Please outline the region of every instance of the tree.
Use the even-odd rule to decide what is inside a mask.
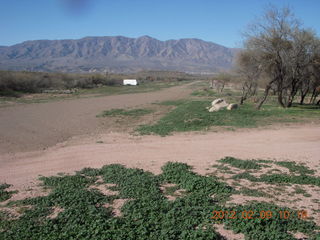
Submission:
[[[242,95],[240,101],[241,106],[244,102],[244,101],[253,96],[256,95],[258,84],[258,80],[260,76],[261,72],[261,68],[259,63],[258,63],[254,52],[250,51],[243,51],[245,52],[240,52],[237,57],[237,63],[238,67],[237,72],[239,73],[242,80]]]
[[[233,77],[230,73],[224,72],[217,74],[213,79],[210,80],[210,87],[211,89],[216,88],[218,92],[223,92],[224,89],[227,84],[230,83]]]
[[[299,22],[292,13],[289,8],[284,8],[280,10],[274,7],[270,7],[263,16],[262,19],[252,24],[245,35],[244,50],[242,54],[254,54],[256,63],[261,71],[268,79],[263,96],[257,106],[258,110],[267,98],[271,89],[274,89],[279,103],[282,107],[291,107],[294,100],[299,90],[303,89],[302,96],[309,92],[307,85],[311,75],[310,70],[315,58],[319,52],[319,41],[314,32],[302,28]]]

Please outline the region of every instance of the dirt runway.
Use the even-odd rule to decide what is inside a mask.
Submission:
[[[111,96],[84,98],[44,103],[26,104],[18,104],[11,106],[0,108],[0,153],[8,153],[13,152],[38,150],[49,147],[66,140],[74,136],[99,133],[103,127],[95,116],[103,111],[114,108],[125,108],[148,104],[159,101],[178,99],[186,97],[193,91],[188,87],[190,84],[169,88],[154,92],[129,94]]]

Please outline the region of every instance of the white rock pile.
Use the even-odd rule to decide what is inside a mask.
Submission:
[[[238,104],[232,103],[233,104],[229,104],[223,99],[219,98],[212,101],[211,105],[212,106],[207,108],[209,112],[215,112],[225,108],[227,108],[227,110],[234,110],[238,108]]]

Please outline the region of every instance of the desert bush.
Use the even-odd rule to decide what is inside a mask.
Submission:
[[[0,71],[0,96],[6,96],[17,97],[21,96],[21,93],[38,93],[48,89],[60,89],[58,90],[67,89],[81,88],[85,89],[92,88],[99,86],[113,86],[119,84],[121,79],[123,79],[123,76],[115,76],[96,74],[78,74],[56,73],[28,72]]]

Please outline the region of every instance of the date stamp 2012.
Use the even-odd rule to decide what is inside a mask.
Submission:
[[[218,220],[227,219],[271,219],[277,217],[281,219],[299,218],[300,219],[308,219],[308,213],[306,210],[288,211],[287,210],[279,211],[263,210],[259,211],[245,210],[240,212],[234,211],[226,211],[220,210],[222,211],[212,211],[212,215],[210,219]]]

